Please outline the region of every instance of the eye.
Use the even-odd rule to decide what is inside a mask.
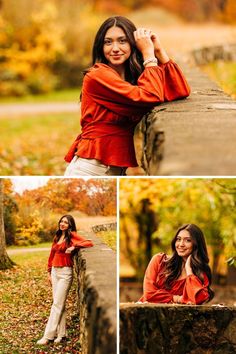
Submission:
[[[123,44],[127,43],[127,39],[126,38],[122,38],[122,40],[121,38],[119,42],[122,44]]]
[[[104,45],[111,45],[112,41],[109,39],[105,39],[104,41]]]

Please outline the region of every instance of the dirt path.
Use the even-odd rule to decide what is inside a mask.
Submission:
[[[179,54],[182,58],[191,51],[195,49],[198,49],[204,46],[208,46],[223,45],[229,43],[235,43],[236,33],[236,25],[223,25],[215,23],[191,24],[184,23],[174,24],[168,26],[160,25],[156,22],[154,23],[152,22],[148,24],[148,27],[150,27],[158,34],[163,45],[168,52],[170,56],[174,55],[175,56]],[[142,22],[136,23],[138,27],[139,26],[147,26],[147,20],[146,20],[144,15]]]
[[[55,102],[45,103],[41,102],[43,103],[16,103],[18,104],[10,103],[0,104],[0,117],[5,118],[9,117],[10,116],[18,117],[35,114],[39,114],[58,113],[70,112],[74,113],[79,112],[80,106],[77,102],[60,102],[62,103]]]
[[[24,248],[12,249],[8,249],[7,251],[8,255],[12,255],[22,253],[34,252],[43,251],[49,251],[50,249],[51,248],[47,248],[43,247],[45,248]]]

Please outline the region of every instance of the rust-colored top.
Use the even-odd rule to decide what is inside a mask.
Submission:
[[[72,232],[72,235],[71,240],[69,246],[66,245],[65,241],[60,244],[53,242],[51,249],[51,250],[48,261],[48,272],[51,272],[51,268],[54,267],[73,267],[73,254],[69,253],[65,253],[66,249],[69,247],[73,246],[78,249],[79,248],[83,248],[92,247],[93,245],[92,241],[86,239],[79,235],[75,232]]]
[[[190,93],[190,89],[180,69],[177,64],[171,60],[168,62],[155,67],[146,67],[138,80],[137,85],[133,85],[128,82],[123,80],[117,72],[106,64],[95,64],[85,76],[82,89],[81,118],[82,133],[75,140],[65,157],[66,162],[70,162],[75,155],[85,158],[97,159],[106,165],[124,167],[133,167],[137,166],[133,140],[134,129],[137,124],[148,111],[155,106],[165,101],[171,101],[187,97]]]
[[[172,285],[171,289],[167,290],[164,284],[165,280],[165,276],[160,274],[165,266],[165,262],[167,259],[166,253],[155,254],[151,260],[146,270],[144,279],[143,290],[143,295],[139,301],[144,302],[146,301],[152,303],[171,303],[173,300],[173,295],[183,295],[183,299],[182,302],[186,304],[188,303],[195,304],[201,304],[206,301],[209,297],[208,287],[209,281],[206,275],[207,274],[203,274],[204,278],[204,283],[194,274],[190,275],[185,278],[174,281]]]

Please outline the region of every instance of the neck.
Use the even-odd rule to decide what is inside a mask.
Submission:
[[[109,66],[115,70],[121,77],[124,81],[125,79],[125,69],[124,65],[116,66],[115,66],[111,64]]]

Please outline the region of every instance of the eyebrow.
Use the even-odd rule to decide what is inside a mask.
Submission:
[[[121,36],[116,39],[123,39],[128,37],[125,36]],[[103,38],[106,39],[111,39],[111,40],[115,38],[107,37]]]

